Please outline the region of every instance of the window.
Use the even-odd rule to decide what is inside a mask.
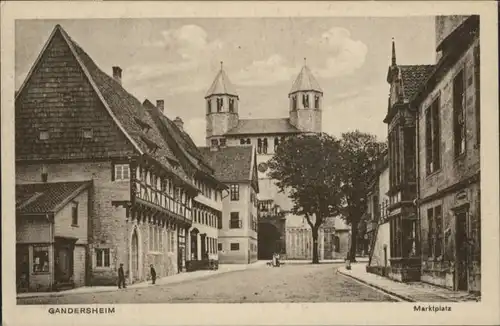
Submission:
[[[36,246],[34,247],[33,248],[33,272],[36,273],[48,273],[49,271],[49,248],[47,247],[42,247]]]
[[[207,114],[210,114],[212,111],[211,103],[211,99],[208,99],[207,102]]]
[[[302,99],[304,109],[305,108],[309,108],[309,95],[307,94],[303,94]]]
[[[476,142],[479,146],[480,142],[480,47],[476,45],[474,53],[474,58],[475,92],[475,103],[476,123]]]
[[[262,150],[264,154],[267,154],[268,148],[268,143],[267,138],[264,138],[263,141],[263,146]]]
[[[217,112],[222,112],[223,110],[223,98],[217,98]]]
[[[218,251],[222,251],[223,250],[223,246],[222,243],[218,243]]]
[[[244,138],[241,138],[240,141],[240,145],[242,145],[246,143],[246,142]]]
[[[217,217],[217,225],[218,229],[222,229],[222,217],[223,216],[219,215]]]
[[[390,186],[394,186],[400,183],[401,179],[400,180],[401,174],[401,164],[400,160],[401,160],[400,150],[401,150],[399,133],[400,133],[399,127],[397,126],[389,133],[390,159],[389,158],[390,166],[389,172],[390,176]]]
[[[231,243],[230,246],[230,250],[233,251],[239,251],[239,243]]]
[[[333,240],[334,248],[335,252],[339,253],[340,251],[340,238],[337,236],[333,236]]]
[[[114,167],[114,180],[117,181],[122,181],[129,180],[130,178],[130,172],[129,165],[127,164],[116,164]]]
[[[72,225],[77,226],[78,224],[78,204],[77,202],[73,202],[71,205],[72,219]]]
[[[292,96],[292,110],[297,110],[297,98],[296,96]]]
[[[239,212],[231,212],[230,215],[230,228],[232,229],[241,228],[242,226],[241,220],[239,218]]]
[[[82,130],[82,134],[83,138],[88,139],[94,138],[93,137],[93,129],[91,128],[83,128]]]
[[[257,143],[257,152],[258,154],[262,153],[262,141],[259,137]]]
[[[318,109],[319,109],[319,105],[320,99],[319,95],[315,95],[315,108]]]
[[[163,230],[165,229],[161,228],[159,230],[159,245],[158,250],[160,251],[163,247]]]
[[[230,98],[232,99],[229,99],[229,112],[234,112],[234,99]]]
[[[212,147],[217,147],[218,145],[218,140],[216,139],[212,139],[211,142]]]
[[[39,139],[42,140],[48,140],[49,138],[49,131],[46,129],[41,129],[39,132]]]
[[[428,256],[436,258],[442,255],[443,232],[442,225],[443,222],[442,217],[442,210],[441,206],[435,206],[437,207],[427,209],[428,227]]]
[[[393,218],[390,223],[391,239],[391,250],[390,248],[391,257],[396,258],[401,258],[402,256],[402,238],[403,238],[401,222],[401,216],[400,216]]]
[[[225,138],[221,138],[220,141],[220,146],[226,146],[226,139]]]
[[[230,187],[230,197],[231,201],[238,201],[239,199],[239,185],[237,184],[231,184]]]
[[[440,121],[439,117],[440,101],[439,97],[434,100],[431,106],[427,109],[426,114],[426,130],[425,134],[426,140],[426,165],[427,173],[430,174],[440,169],[441,160],[440,151]]]
[[[148,238],[149,242],[149,251],[154,251],[154,229],[152,225],[149,225],[149,234]]]
[[[279,139],[280,138],[276,137],[274,139],[274,152],[276,152],[279,145]]]
[[[404,141],[404,149],[405,154],[404,158],[405,160],[403,168],[404,168],[404,179],[411,182],[414,181],[416,176],[415,171],[415,164],[416,166],[415,157],[416,150],[415,147],[415,128],[411,127],[412,128],[405,128],[403,133]]]
[[[454,150],[455,156],[459,156],[465,152],[465,135],[466,131],[465,122],[465,88],[464,73],[462,69],[455,77],[453,81],[453,115],[454,137]]]
[[[95,249],[96,259],[96,267],[110,267],[110,249],[108,248],[97,248]]]

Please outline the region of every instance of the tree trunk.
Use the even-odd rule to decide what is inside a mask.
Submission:
[[[351,219],[351,246],[349,252],[348,259],[352,262],[356,262],[356,258],[358,230],[358,221],[356,218],[355,220]]]
[[[313,228],[312,226],[312,232],[313,244],[312,248],[313,252],[312,263],[315,264],[319,264],[318,242],[318,227],[314,226]]]

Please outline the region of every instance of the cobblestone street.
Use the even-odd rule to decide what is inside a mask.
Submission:
[[[229,303],[302,302],[349,302],[372,301],[395,301],[393,298],[349,278],[336,273],[341,264],[289,264],[279,268],[263,267],[241,271],[237,271],[196,280],[185,281],[177,284],[159,285],[133,289],[119,290],[112,292],[76,294],[70,294],[57,297],[46,297],[17,299],[19,304],[56,304],[129,303]]]

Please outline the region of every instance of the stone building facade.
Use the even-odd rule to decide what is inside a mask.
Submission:
[[[387,79],[391,87],[388,113],[385,120],[389,127],[389,197],[388,218],[390,222],[390,266],[387,273],[389,277],[404,281],[419,280],[458,291],[480,292],[481,277],[480,148],[480,65],[479,16],[436,16],[436,65],[397,66],[394,42],[392,60]],[[371,256],[377,257],[376,248]],[[379,233],[376,237],[384,237]]]
[[[422,280],[454,290],[480,292],[481,286],[480,187],[480,72],[479,17],[475,16],[436,17],[438,63],[435,71],[418,97],[418,145],[419,179],[418,208],[421,222]]]
[[[58,24],[53,31],[16,96],[16,184],[81,181],[92,180],[92,187],[89,191],[92,204],[89,227],[87,259],[88,265],[88,285],[117,284],[117,268],[123,263],[128,283],[146,280],[149,276],[149,265],[154,264],[159,278],[185,270],[190,228],[192,224],[193,199],[201,192],[195,184],[193,175],[180,164],[176,151],[162,136],[151,116],[140,102],[121,86],[121,68],[113,66],[113,78],[103,72],[90,57]]]

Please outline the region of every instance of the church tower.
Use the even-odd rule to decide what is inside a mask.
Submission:
[[[323,92],[306,63],[304,58],[304,65],[293,84],[289,93],[290,123],[303,132],[321,132],[322,112]]]
[[[206,136],[207,146],[225,146],[225,141],[224,134],[238,124],[239,97],[235,89],[223,68],[223,64],[221,61],[221,68],[205,96],[206,104]]]

